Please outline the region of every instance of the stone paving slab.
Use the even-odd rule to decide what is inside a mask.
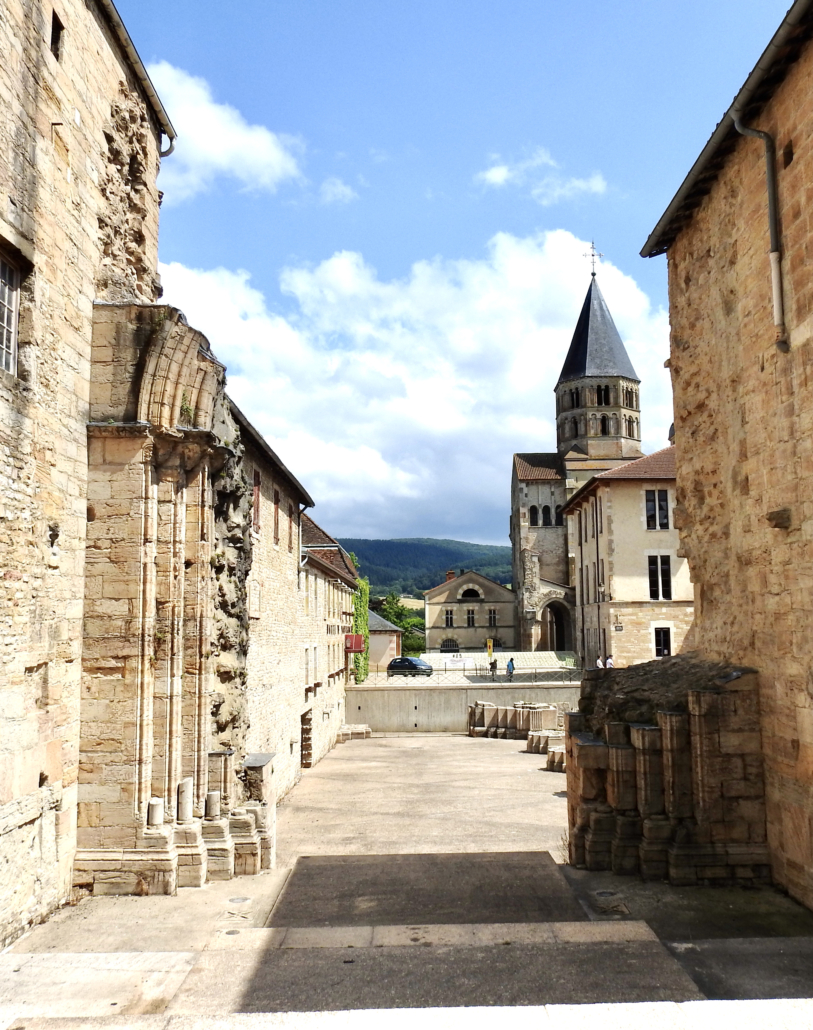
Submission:
[[[211,1015],[229,1012],[303,1011],[316,1005],[322,1011],[384,1007],[433,1007],[488,1003],[496,1006],[608,1001],[684,1001],[703,997],[672,956],[657,942],[606,943],[461,947],[275,949],[265,953],[232,953],[224,963],[222,953],[204,952],[167,1008],[167,1013]],[[236,1000],[234,983],[243,980],[243,995]]]
[[[509,852],[335,856],[305,856],[298,859],[267,924],[271,926],[356,926],[425,924],[587,921],[587,916],[549,852]]]
[[[791,938],[704,940],[681,943],[666,942],[667,947],[708,998],[724,1000],[742,999],[799,998],[813,998],[813,938]]]
[[[645,923],[632,921],[613,923],[566,922],[523,924],[514,923],[346,927],[284,928],[217,931],[208,945],[208,951],[241,951],[272,950],[278,948],[339,948],[441,946],[467,947],[516,944],[595,943],[657,941],[656,935]]]

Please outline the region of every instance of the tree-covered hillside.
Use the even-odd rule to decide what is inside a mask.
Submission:
[[[461,569],[473,570],[506,585],[511,583],[511,550],[509,546],[482,545],[452,540],[425,538],[374,540],[343,538],[339,542],[348,551],[353,552],[359,561],[361,573],[369,578],[371,594],[375,596],[391,593],[421,596],[423,591],[443,582],[447,570],[452,569],[458,574]]]

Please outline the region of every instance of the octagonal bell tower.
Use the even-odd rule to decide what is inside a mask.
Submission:
[[[557,447],[559,455],[614,462],[641,457],[639,389],[640,383],[599,287],[594,272],[556,388]]]

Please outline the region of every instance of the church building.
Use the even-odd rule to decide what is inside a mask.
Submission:
[[[595,475],[641,457],[639,390],[640,383],[593,273],[591,281],[556,388],[557,452],[515,454],[513,459],[510,534],[512,549],[513,585],[516,594],[518,650],[578,650],[574,630],[574,543],[570,538],[563,510],[569,497]]]

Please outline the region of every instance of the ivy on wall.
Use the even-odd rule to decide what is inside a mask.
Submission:
[[[363,682],[367,677],[369,669],[369,601],[370,591],[369,580],[365,577],[358,577],[358,587],[354,595],[353,633],[364,635],[365,652],[354,655],[355,678],[357,683]]]

